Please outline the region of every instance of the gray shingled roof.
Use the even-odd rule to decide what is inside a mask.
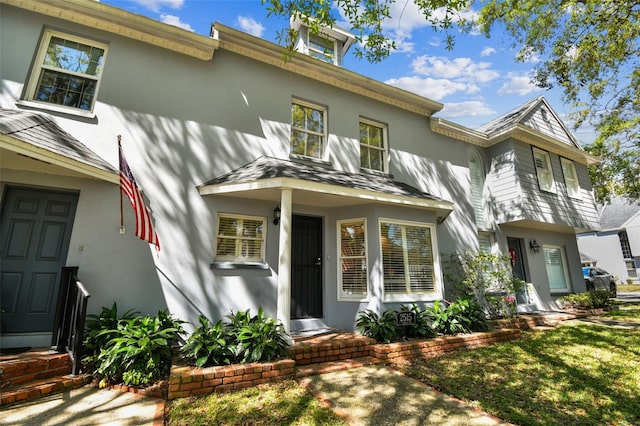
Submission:
[[[605,204],[600,210],[600,223],[603,230],[617,229],[622,227],[629,219],[640,213],[640,205],[639,205],[621,197],[613,197],[610,203]]]
[[[404,183],[393,180],[387,177],[373,174],[358,174],[339,171],[320,165],[284,160],[263,156],[246,165],[206,182],[202,186],[255,181],[273,178],[293,178],[312,182],[321,183],[389,194],[439,201],[446,201]]]
[[[539,97],[521,105],[501,116],[475,129],[480,132],[490,135],[501,131],[502,130],[506,129],[519,122],[523,119],[530,108],[535,104],[539,102],[541,98]]]
[[[51,118],[44,114],[38,112],[19,110],[0,108],[0,133],[8,135],[27,143],[105,171],[118,173],[114,168],[78,140],[58,126]]]

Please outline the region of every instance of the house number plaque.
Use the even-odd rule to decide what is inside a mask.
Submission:
[[[396,325],[401,326],[405,326],[414,325],[416,322],[416,317],[415,312],[398,312],[396,318]]]

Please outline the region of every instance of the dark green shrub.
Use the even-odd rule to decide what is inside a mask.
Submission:
[[[140,314],[136,311],[128,310],[119,318],[117,304],[114,302],[111,308],[103,307],[99,314],[88,314],[85,322],[84,345],[84,357],[82,361],[88,369],[95,369],[96,364],[102,348],[106,347],[108,342],[117,336],[117,329],[120,321],[131,319]],[[109,330],[114,330],[111,332],[106,332]]]
[[[274,359],[286,352],[289,344],[289,338],[282,325],[279,321],[265,316],[262,308],[260,307],[257,315],[251,316],[248,310],[230,314],[227,317],[230,321],[226,327],[228,332],[232,339],[232,349],[235,361],[241,363],[254,362]]]
[[[460,301],[447,304],[448,302],[435,301],[433,305],[430,309],[432,312],[434,320],[432,326],[436,331],[443,334],[450,335],[461,333],[467,333],[471,331],[471,320],[464,314],[470,302],[466,299],[461,299]]]
[[[416,321],[414,325],[400,326],[396,327],[396,334],[406,338],[426,338],[433,337],[437,334],[432,327],[433,317],[432,312],[427,309],[420,309],[415,303],[410,306],[402,305],[400,311],[401,312],[413,312],[415,315]]]
[[[610,298],[611,294],[608,290],[595,290],[586,292],[566,295],[558,299],[558,301],[563,308],[582,309],[592,309],[609,307],[611,304]]]
[[[232,338],[229,334],[220,320],[213,324],[204,316],[200,314],[199,319],[200,326],[196,328],[182,348],[181,353],[184,358],[192,362],[198,367],[217,365],[230,364],[234,358],[232,347],[226,342],[230,342]]]
[[[489,328],[489,324],[484,310],[480,303],[474,298],[459,298],[456,303],[461,311],[461,314],[469,320],[469,327],[470,331],[487,331]]]
[[[182,327],[183,321],[172,318],[167,310],[160,310],[157,316],[137,316],[129,318],[130,314],[118,320],[115,328],[104,329],[95,335],[95,340],[101,344],[99,354],[95,362],[95,374],[101,377],[100,385],[122,382],[127,385],[146,386],[161,378],[166,377],[170,368],[173,348],[184,331]],[[102,318],[106,321],[102,325],[107,325],[107,318],[113,319],[112,311],[103,309],[103,313],[109,313]]]
[[[396,312],[390,308],[383,312],[381,316],[371,309],[359,312],[360,316],[356,319],[356,328],[362,335],[374,338],[377,342],[388,343],[397,339],[396,328]]]

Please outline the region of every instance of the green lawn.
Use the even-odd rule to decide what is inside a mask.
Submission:
[[[623,292],[640,292],[640,285],[634,284],[622,284],[617,286],[618,287],[618,291]]]
[[[528,333],[522,340],[470,351],[464,351],[448,356],[417,363],[406,370],[407,374],[433,386],[443,392],[473,403],[480,408],[505,420],[520,425],[640,425],[640,330],[619,329],[593,325],[579,324],[562,326],[551,330]],[[640,318],[640,309],[634,309],[625,319]]]

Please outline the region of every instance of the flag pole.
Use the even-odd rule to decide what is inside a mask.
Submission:
[[[120,203],[119,201],[120,207],[120,234],[125,234],[125,231],[123,215],[123,209],[122,190],[120,185],[119,187],[119,195]],[[121,156],[121,135],[117,135],[118,148],[119,162],[119,168],[120,172],[122,171]]]

